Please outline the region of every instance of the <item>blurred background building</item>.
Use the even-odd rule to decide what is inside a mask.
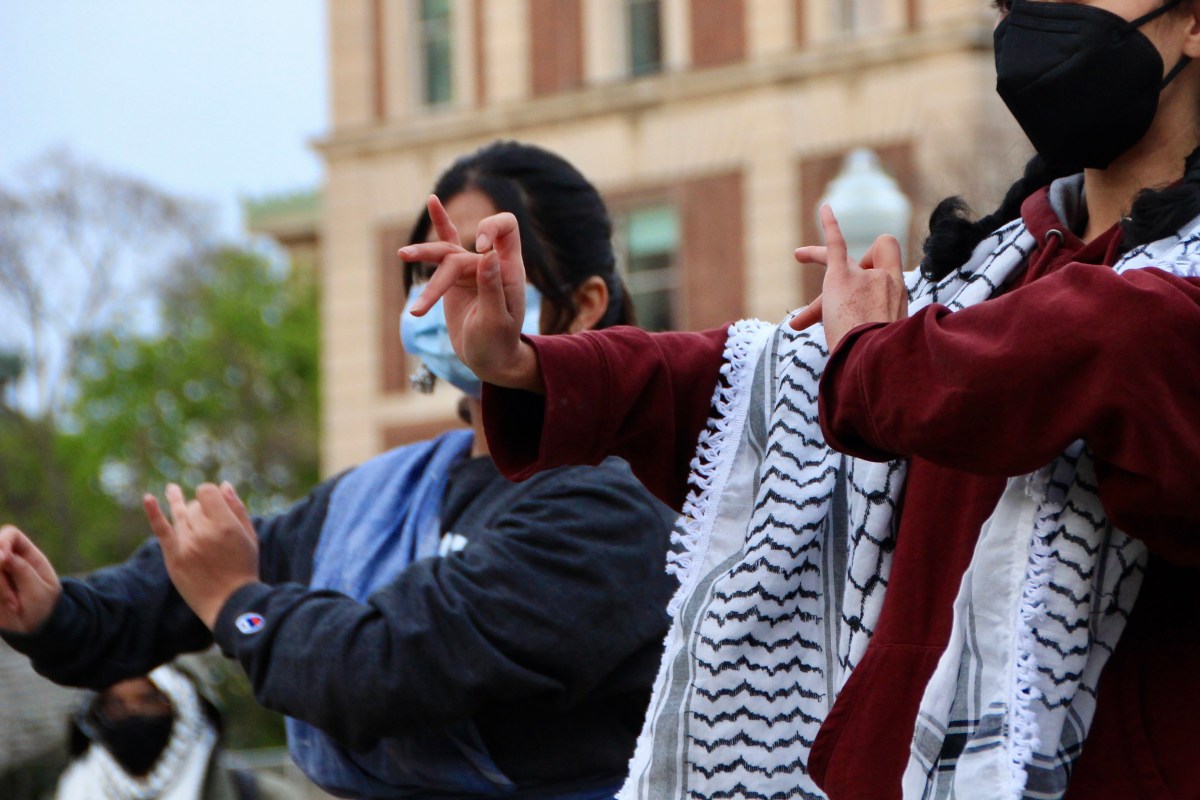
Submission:
[[[325,161],[326,181],[320,227],[322,270],[322,470],[331,473],[393,445],[421,438],[451,423],[452,405],[446,394],[414,395],[396,329],[405,294],[395,256],[437,175],[459,155],[501,137],[537,143],[565,155],[602,189],[615,217],[618,247],[643,326],[697,330],[747,315],[776,320],[820,291],[820,272],[798,268],[790,254],[798,244],[816,242],[815,206],[851,149],[869,146],[914,205],[908,263],[913,264],[932,202],[953,191],[987,203],[1016,173],[1025,155],[1021,138],[993,93],[992,12],[976,0],[332,0],[327,4],[331,76],[331,129],[317,145]]]

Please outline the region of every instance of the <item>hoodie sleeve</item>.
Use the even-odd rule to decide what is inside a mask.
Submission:
[[[1193,477],[1200,473],[1200,363],[1200,280],[1180,278],[1150,267],[1118,274],[1101,266],[1072,264],[998,298],[955,312],[935,304],[898,323],[861,326],[840,342],[822,379],[820,401],[821,426],[832,447],[874,461],[913,455],[949,468],[982,475],[1016,476],[1038,469],[1076,440],[1083,439],[1096,459],[1101,501],[1113,523],[1172,560],[1200,566],[1199,510]]]

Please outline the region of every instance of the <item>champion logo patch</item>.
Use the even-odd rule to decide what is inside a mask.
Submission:
[[[253,612],[249,612],[241,615],[235,620],[235,625],[238,631],[246,635],[250,635],[259,632],[265,625],[265,618],[260,614]]]

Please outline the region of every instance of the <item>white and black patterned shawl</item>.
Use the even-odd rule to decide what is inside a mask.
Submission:
[[[818,383],[828,355],[821,325],[801,331],[745,320],[731,327],[713,414],[692,464],[693,490],[677,532],[685,547],[672,566],[682,581],[654,695],[621,798],[823,798],[807,773],[808,751],[832,703],[866,650],[886,592],[905,461],[878,464],[845,457],[826,447],[815,409]],[[1044,469],[1012,480],[983,531],[956,602],[952,638],[924,695],[903,786],[905,798],[1060,798],[1094,712],[1094,692],[1101,668],[1119,636],[1142,579],[1145,547],[1111,527],[1099,506],[1090,457],[1079,442]],[[911,276],[911,310],[936,302],[956,309],[987,300],[1023,268],[1035,241],[1018,220],[996,232],[977,248],[968,264],[936,284]],[[1188,276],[1200,275],[1200,219],[1181,235],[1134,250],[1121,259],[1117,271],[1152,266]],[[1081,175],[1051,187],[1059,202],[1079,197]]]

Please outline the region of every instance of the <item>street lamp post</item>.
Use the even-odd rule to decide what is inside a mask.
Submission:
[[[902,252],[907,252],[907,235],[911,214],[911,204],[893,179],[882,170],[877,154],[870,149],[860,148],[849,153],[844,160],[841,171],[828,185],[818,205],[828,203],[836,215],[851,258],[860,259],[879,235],[890,234],[899,240]]]

